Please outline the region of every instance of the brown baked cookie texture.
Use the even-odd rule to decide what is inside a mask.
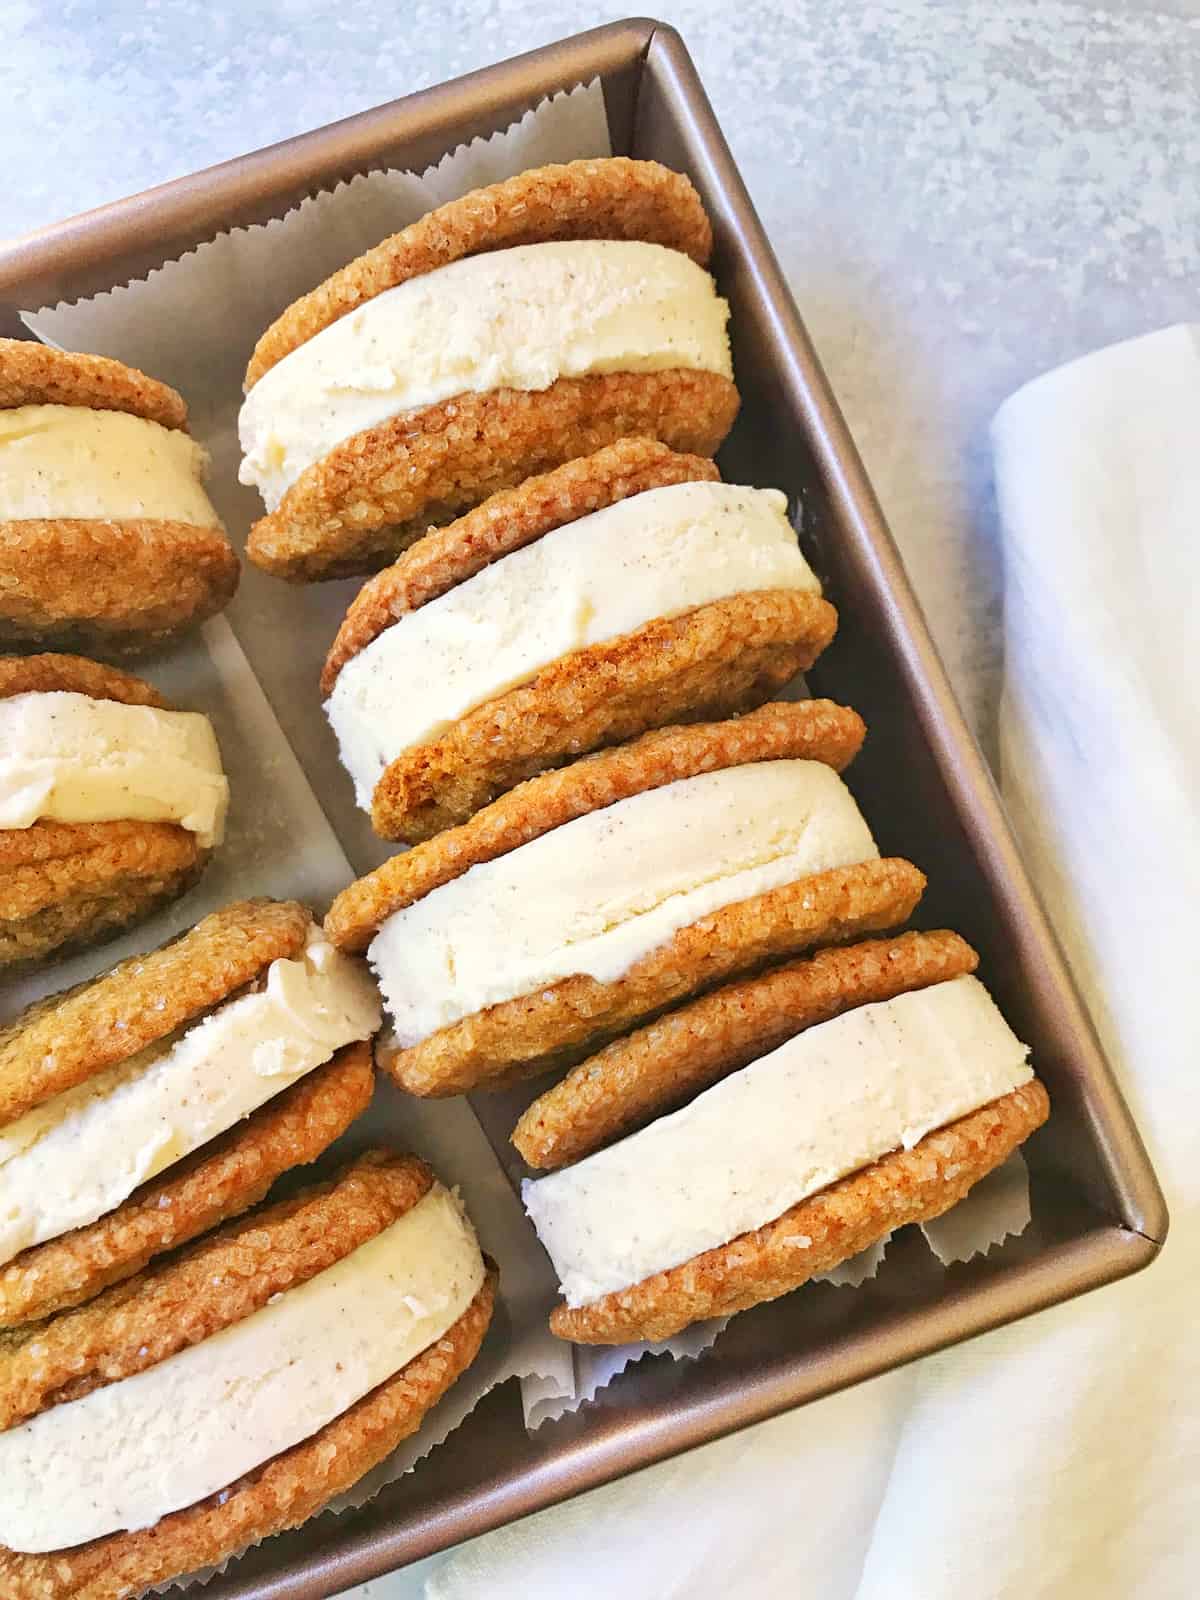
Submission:
[[[529,780],[476,813],[470,820],[392,858],[344,890],[334,901],[325,920],[326,935],[342,949],[362,953],[386,918],[482,862],[490,861],[581,815],[697,774],[755,762],[788,759],[816,760],[841,772],[859,751],[867,730],[856,712],[827,700],[767,704],[737,719],[656,729],[623,746],[602,751]]]
[[[43,820],[21,829],[0,829],[0,967],[63,956],[83,946],[103,942],[148,917],[186,892],[199,879],[210,855],[187,829],[169,823],[134,820],[74,823]],[[0,656],[0,700],[25,693],[72,692],[131,705],[170,709],[154,687],[125,671],[78,656],[48,653],[25,656]]]
[[[308,1281],[390,1226],[426,1194],[434,1181],[430,1168],[416,1158],[371,1150],[328,1180],[227,1224],[91,1301],[41,1323],[0,1334],[0,1432],[54,1405],[65,1403],[142,1371],[254,1314],[273,1297]]]
[[[274,960],[295,956],[304,948],[312,916],[300,903],[257,899],[233,903],[205,918],[192,929],[149,954],[132,956],[99,978],[35,1003],[0,1031],[0,1127],[162,1039],[257,978]]]
[[[140,705],[169,710],[169,705],[151,684],[114,666],[76,655],[57,653],[44,653],[18,656],[0,656],[0,699],[33,692],[72,692],[129,705]]]
[[[46,645],[89,650],[105,656],[132,657],[152,653],[183,630],[220,612],[236,591],[240,570],[237,557],[221,529],[165,520],[139,519],[117,522],[94,519],[63,518],[0,522],[0,639],[19,645]]]
[[[551,1314],[550,1327],[557,1336],[577,1343],[610,1344],[668,1339],[695,1321],[732,1314],[787,1293],[907,1224],[929,1221],[950,1209],[1045,1121],[1050,1106],[1044,1086],[1035,1079],[956,1122],[926,1135],[910,1150],[899,1150],[788,1209],[771,1223],[630,1287],[576,1308],[560,1306]]]
[[[956,933],[918,932],[830,948],[711,992],[610,1045],[577,1066],[530,1105],[515,1127],[511,1140],[529,1167],[551,1170],[575,1162],[681,1104],[695,1094],[774,1049],[804,1029],[825,1022],[853,1007],[876,1003],[975,971],[978,956]]]
[[[210,855],[187,830],[172,824],[136,821],[85,824],[36,823],[26,830],[0,830],[0,968],[63,956],[114,937],[178,899],[199,880]]]
[[[247,390],[287,354],[366,301],[397,285],[470,255],[542,242],[584,239],[620,239],[656,243],[683,252],[704,266],[712,249],[712,229],[690,179],[655,162],[615,157],[547,165],[473,191],[434,210],[337,271],[321,285],[291,305],[259,339],[246,372]]]
[[[912,914],[925,886],[924,874],[905,860],[887,858],[816,874],[716,910],[680,931],[631,966],[624,976],[607,984],[579,974],[461,1019],[407,1049],[381,1039],[378,1060],[402,1088],[421,1097],[445,1097],[574,1064],[622,1032],[727,979],[819,945],[844,941],[902,924]]]
[[[326,659],[321,679],[321,695],[328,697],[343,666],[396,621],[475,575],[493,562],[582,517],[640,493],[685,482],[718,480],[717,465],[706,457],[681,455],[655,439],[630,437],[490,496],[484,503],[443,528],[434,530],[403,553],[394,564],[367,581],[351,604]]]
[[[9,409],[30,405],[54,404],[130,413],[172,429],[187,429],[187,407],[182,397],[173,388],[115,359],[88,354],[58,351],[33,339],[0,339],[0,408]]]
[[[493,1266],[470,1306],[442,1337],[391,1377],[307,1440],[283,1452],[207,1500],[163,1518],[149,1530],[118,1534],[48,1555],[28,1555],[0,1549],[0,1592],[9,1600],[132,1600],[151,1586],[219,1562],[250,1545],[305,1522],[384,1459],[419,1427],[424,1417],[475,1359],[491,1319],[498,1279]]]
[[[406,412],[345,439],[301,474],[275,509],[254,524],[245,550],[259,568],[292,581],[306,582],[374,571],[390,562],[433,527],[450,522],[495,493],[631,435],[650,437],[685,455],[714,456],[733,424],[740,403],[735,385],[717,372],[679,368],[648,372],[617,372],[558,379],[545,389],[468,392],[420,410]]]
[[[434,740],[409,748],[386,768],[373,793],[372,826],[382,837],[415,844],[461,822],[514,785],[599,747],[617,745],[654,727],[729,717],[762,704],[814,661],[835,634],[837,618],[833,606],[815,594],[793,590],[763,590],[731,596],[558,658],[527,682],[465,714]]]
[[[0,1269],[0,1328],[38,1321],[85,1301],[140,1271],[155,1257],[177,1248],[258,1203],[279,1175],[316,1160],[369,1105],[374,1083],[372,1047],[368,1040],[349,1045],[222,1136],[146,1184],[121,1205],[92,1224],[23,1251]]]
[[[222,609],[236,589],[241,567],[222,527],[150,518],[61,518],[0,521],[0,640],[25,647],[50,645],[121,657],[144,654]],[[45,404],[125,413],[172,430],[187,430],[187,407],[181,396],[167,385],[111,358],[54,350],[34,340],[0,340],[0,410]]]

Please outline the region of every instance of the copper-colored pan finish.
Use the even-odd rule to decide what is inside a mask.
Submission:
[[[615,1477],[1137,1271],[1154,1259],[1168,1227],[1165,1205],[1144,1149],[1020,861],[988,771],[957,707],[873,491],[682,41],[670,27],[641,18],[598,29],[0,246],[0,313],[93,293],[143,273],[229,226],[266,220],[340,179],[385,166],[424,167],[461,142],[505,126],[546,95],[601,77],[617,152],[658,159],[691,173],[716,224],[716,276],[733,307],[734,354],[745,408],[722,459],[728,476],[783,486],[803,511],[803,540],[841,612],[839,637],[810,676],[814,691],[857,706],[872,731],[854,782],[882,849],[915,858],[931,876],[922,920],[958,928],[982,951],[983,974],[1033,1055],[1053,1098],[1052,1120],[1029,1145],[1034,1221],[1021,1239],[943,1274],[920,1241],[898,1238],[881,1277],[851,1294],[820,1285],[738,1317],[702,1362],[641,1362],[579,1413],[527,1437],[515,1384],[496,1389],[441,1450],[354,1515],[322,1519],[254,1550],[203,1590],[207,1600],[316,1600]]]

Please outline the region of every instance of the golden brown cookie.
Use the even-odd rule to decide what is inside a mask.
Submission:
[[[118,656],[143,654],[223,608],[236,589],[240,567],[222,528],[149,518],[61,518],[0,521],[0,640],[22,645],[45,644]],[[33,340],[0,340],[0,409],[48,404],[127,413],[169,429],[187,431],[187,407],[172,388],[110,358],[54,350]]]
[[[351,885],[336,898],[324,922],[327,935],[342,949],[362,953],[386,918],[482,862],[490,861],[584,814],[700,773],[754,762],[787,759],[815,760],[842,772],[860,749],[866,730],[858,713],[827,700],[769,704],[735,720],[657,729],[624,746],[596,753],[561,769],[542,774],[495,801],[465,823],[392,858]]]
[[[188,932],[149,954],[132,956],[101,977],[36,1003],[0,1031],[0,1127],[42,1104],[159,1041],[252,981],[276,959],[294,957],[304,948],[312,918],[301,904],[260,899],[234,903],[207,917]]]
[[[541,1169],[560,1168],[627,1134],[785,1042],[803,1029],[825,1022],[851,1008],[882,1001],[974,971],[978,957],[955,932],[911,933],[816,951],[814,955],[713,991],[612,1044],[578,1065],[530,1105],[513,1131],[512,1142],[529,1166]]]
[[[909,1223],[927,1222],[947,1211],[1045,1121],[1050,1107],[1043,1085],[1035,1079],[956,1122],[924,1136],[911,1150],[897,1151],[795,1205],[768,1224],[635,1285],[574,1309],[561,1305],[551,1314],[550,1327],[558,1337],[580,1343],[610,1344],[667,1339],[694,1322],[732,1314],[787,1293]]]
[[[74,823],[41,820],[26,828],[0,829],[0,967],[56,956],[114,936],[178,898],[197,881],[211,855],[187,829],[170,823],[133,820]],[[66,654],[42,654],[20,657],[0,657],[0,699],[25,693],[66,691],[128,704],[170,709],[151,684],[111,666]]]
[[[357,258],[289,307],[259,339],[246,372],[247,390],[290,352],[360,304],[400,284],[469,255],[547,241],[585,239],[625,239],[655,243],[684,252],[701,265],[707,264],[712,245],[711,227],[690,179],[655,162],[614,156],[539,167],[471,193],[437,208]]]
[[[140,1372],[260,1310],[273,1297],[308,1281],[370,1240],[419,1202],[434,1181],[427,1166],[414,1158],[370,1151],[333,1180],[232,1223],[76,1311],[0,1341],[0,1416],[8,1425]],[[148,1586],[223,1560],[244,1547],[306,1520],[391,1452],[474,1359],[490,1320],[497,1277],[492,1267],[472,1303],[440,1339],[314,1435],[264,1463],[208,1499],[163,1518],[148,1530],[109,1536],[43,1556],[0,1549],[0,1591],[16,1600],[62,1596],[90,1600],[129,1600]]]
[[[176,635],[222,610],[236,590],[241,568],[222,530],[167,520],[135,519],[125,521],[61,518],[0,523],[0,639],[21,645],[45,645],[93,651],[104,656],[135,657],[155,650]]]
[[[382,1039],[378,1059],[404,1090],[423,1097],[447,1096],[574,1064],[626,1029],[728,978],[819,945],[844,941],[899,925],[911,915],[925,887],[925,876],[905,860],[884,858],[813,875],[722,908],[685,927],[631,966],[621,978],[607,984],[579,974],[461,1019],[406,1049]]]
[[[684,454],[714,455],[732,426],[740,402],[732,381],[717,373],[682,368],[651,372],[618,372],[559,379],[542,391],[503,389],[467,394],[415,411],[408,411],[344,440],[300,475],[275,510],[254,523],[246,547],[247,558],[268,573],[303,583],[371,571],[385,565],[434,526],[449,522],[491,495],[573,459],[591,454],[627,435],[649,436]]]
[[[561,657],[523,684],[467,713],[436,738],[407,750],[387,767],[375,788],[371,813],[374,830],[384,838],[417,844],[462,821],[513,786],[598,747],[617,745],[653,727],[728,717],[760,705],[815,660],[835,634],[836,610],[817,595],[795,590],[761,590],[713,602],[676,617],[658,619],[630,633]]]
[[[187,830],[171,824],[147,822],[59,824],[39,822],[24,830],[0,830],[0,967],[64,956],[84,946],[101,943],[149,917],[184,894],[198,880],[210,855]],[[62,830],[74,830],[68,841]]]
[[[187,429],[187,406],[174,389],[114,359],[89,354],[58,351],[33,339],[0,339],[0,408],[9,409],[30,405],[53,404],[125,412],[150,420],[170,429]]]
[[[92,1224],[23,1251],[0,1269],[0,1328],[35,1321],[77,1305],[136,1273],[156,1256],[184,1244],[259,1202],[280,1174],[315,1160],[369,1105],[374,1083],[372,1045],[364,1040],[348,1046],[223,1135],[146,1184],[121,1205]]]
[[[343,666],[400,618],[444,594],[494,562],[569,523],[636,494],[685,482],[718,480],[717,465],[706,457],[681,455],[654,439],[629,437],[500,492],[444,528],[434,530],[403,553],[395,563],[366,582],[350,606],[327,657],[321,677],[321,694],[328,697]]]
[[[0,1432],[54,1405],[65,1403],[144,1370],[254,1314],[273,1297],[311,1279],[358,1248],[416,1205],[433,1184],[432,1170],[416,1158],[370,1150],[330,1179],[218,1228],[175,1255],[110,1288],[95,1299],[41,1323],[0,1334]]]

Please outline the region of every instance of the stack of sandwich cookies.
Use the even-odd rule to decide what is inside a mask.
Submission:
[[[253,528],[246,553],[265,570],[300,581],[376,569],[425,532],[506,487],[631,434],[649,435],[685,452],[712,456],[731,427],[737,408],[726,328],[728,310],[706,269],[712,232],[690,181],[654,163],[614,158],[538,168],[449,203],[372,249],[289,308],[263,336],[250,363],[239,428],[243,450],[242,481],[258,486],[269,513]]]
[[[479,812],[471,821],[391,860],[338,896],[325,923],[329,936],[345,950],[367,949],[392,1019],[392,1033],[380,1042],[380,1060],[406,1090],[424,1096],[449,1095],[574,1062],[628,1027],[736,974],[814,946],[896,926],[911,914],[926,880],[908,861],[880,859],[866,824],[837,772],[857,751],[865,730],[854,711],[818,701],[769,705],[732,721],[664,729],[531,780]]]
[[[366,585],[351,607],[330,653],[322,682],[328,713],[358,797],[381,835],[415,843],[461,820],[516,783],[572,757],[661,725],[728,715],[760,704],[811,663],[833,636],[837,617],[799,550],[782,493],[721,484],[710,460],[675,453],[656,440],[632,438],[503,491],[445,529],[432,532]]]
[[[224,1560],[250,1544],[307,1520],[389,1454],[473,1361],[490,1321],[496,1280],[455,1197],[415,1158],[371,1151],[334,1179],[220,1229],[90,1303],[0,1346],[0,1591],[10,1600],[123,1600],[149,1587]]]
[[[372,1087],[371,1038],[379,1024],[378,999],[365,967],[331,948],[305,908],[293,902],[247,901],[226,907],[157,952],[129,959],[99,979],[35,1004],[0,1033],[0,1323],[18,1324],[79,1302],[141,1268],[145,1262],[258,1201],[278,1174],[319,1155],[368,1104]]]
[[[172,710],[150,685],[122,671],[77,656],[43,654],[0,658],[0,966],[35,959],[108,938],[176,898],[195,882],[222,835],[229,791],[214,733],[205,715]]]
[[[239,564],[203,487],[208,455],[187,433],[187,408],[176,391],[113,359],[54,351],[33,341],[0,340],[0,641],[45,643],[107,655],[140,653],[223,608],[237,587]]]
[[[789,1292],[909,1223],[928,1221],[948,1210],[1046,1120],[1049,1101],[1020,1044],[972,971],[975,953],[954,935],[940,932],[834,950],[710,995],[608,1049],[530,1111],[515,1139],[527,1156],[551,1166],[583,1154],[583,1160],[523,1186],[526,1207],[559,1275],[566,1304],[551,1314],[551,1329],[566,1340],[604,1344],[669,1338],[693,1322],[731,1314]],[[597,1150],[601,1144],[699,1089],[690,1103]]]

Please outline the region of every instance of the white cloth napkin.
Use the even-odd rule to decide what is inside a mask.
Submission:
[[[662,1600],[743,1594],[762,1600],[1007,1600],[1015,1595],[1063,1600],[1190,1600],[1200,1589],[1200,1346],[1192,1322],[1200,1311],[1200,1033],[1194,1008],[1200,938],[1191,932],[1200,895],[1200,349],[1196,330],[1179,326],[1099,352],[1027,385],[999,411],[993,435],[1006,564],[1006,677],[1001,717],[1002,785],[1027,856],[1149,1145],[1172,1209],[1172,1239],[1149,1273],[700,1451],[460,1548],[427,1576],[427,1600],[593,1600]]]

